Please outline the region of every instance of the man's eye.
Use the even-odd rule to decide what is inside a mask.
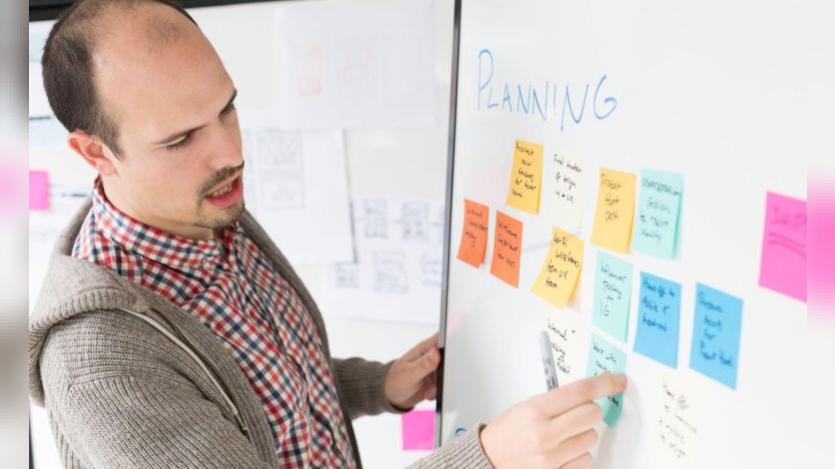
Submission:
[[[183,147],[189,142],[191,138],[191,134],[188,134],[181,140],[177,142],[172,144],[166,145],[166,148],[170,150],[175,150]]]
[[[230,103],[228,106],[221,111],[221,114],[224,115],[230,114],[231,112],[235,111],[236,107],[235,107],[234,103]]]

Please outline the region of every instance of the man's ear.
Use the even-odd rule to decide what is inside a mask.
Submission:
[[[81,130],[75,130],[68,135],[67,140],[69,147],[81,157],[85,162],[102,176],[108,176],[117,175],[117,171],[114,165],[116,157],[112,150],[98,138],[87,133]]]

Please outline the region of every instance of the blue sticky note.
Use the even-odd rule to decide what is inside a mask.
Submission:
[[[641,183],[633,236],[633,246],[635,250],[666,259],[672,259],[676,256],[679,232],[681,204],[683,191],[683,177],[679,174],[643,169],[641,173]]]
[[[606,341],[593,334],[592,335],[592,347],[589,355],[589,359],[587,369],[587,375],[591,377],[607,371],[625,373],[626,354]],[[623,402],[623,393],[619,393],[613,396],[608,396],[597,399],[595,402],[600,406],[604,416],[604,420],[609,427],[615,427],[621,415]]]
[[[697,285],[692,343],[690,355],[690,367],[731,388],[736,389],[743,301],[738,298],[699,283]]]
[[[638,313],[638,322],[634,350],[639,353],[675,369],[677,365],[677,357],[678,353],[681,293],[680,284],[646,273],[642,271]]]
[[[626,342],[628,330],[628,322],[630,311],[632,280],[632,265],[602,251],[598,251],[595,275],[595,281],[593,315],[593,324],[621,341]]]

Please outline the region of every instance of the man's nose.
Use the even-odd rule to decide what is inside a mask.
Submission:
[[[243,161],[242,149],[240,144],[241,140],[239,128],[226,126],[221,123],[217,123],[213,125],[212,136],[210,143],[211,161],[212,169],[216,171],[225,168],[239,166]]]

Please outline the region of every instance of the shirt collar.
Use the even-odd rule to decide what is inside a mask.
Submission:
[[[172,234],[157,228],[145,224],[126,214],[113,205],[106,197],[100,177],[95,180],[92,209],[94,213],[97,228],[106,236],[126,249],[144,257],[167,266],[182,268],[196,268],[222,265],[227,260],[225,255],[231,252],[232,243],[238,222],[232,227],[223,228],[218,239],[209,240],[195,240]]]

